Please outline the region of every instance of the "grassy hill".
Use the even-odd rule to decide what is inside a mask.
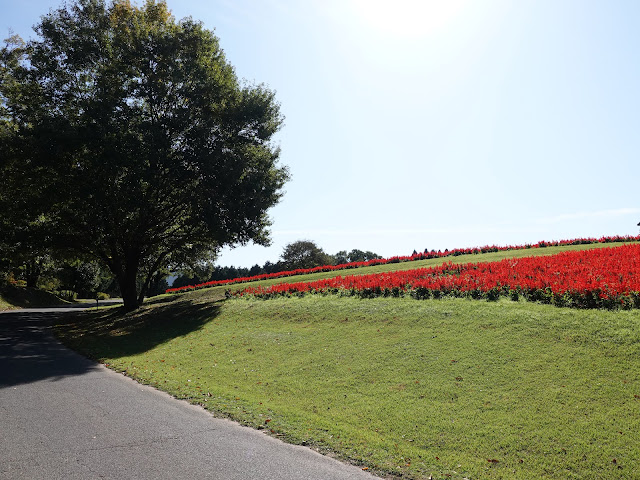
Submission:
[[[100,311],[60,322],[58,335],[71,346],[138,380],[205,407],[216,415],[229,417],[294,443],[303,444],[335,454],[379,474],[407,478],[556,478],[637,478],[640,459],[640,311],[575,310],[511,300],[491,302],[462,299],[416,300],[409,298],[362,299],[319,296],[265,300],[224,298],[225,286],[183,294],[157,297],[133,314],[123,314],[118,310]],[[454,257],[452,262],[483,261],[535,254],[552,254],[560,250],[614,246],[597,244]],[[411,262],[364,268],[361,273],[424,266]],[[314,280],[337,272],[311,275]],[[426,265],[443,262],[435,259],[423,261]],[[263,283],[285,282],[285,278]]]
[[[21,308],[33,308],[60,305],[68,303],[52,293],[38,289],[23,287],[19,287],[9,285],[0,289],[0,311]]]

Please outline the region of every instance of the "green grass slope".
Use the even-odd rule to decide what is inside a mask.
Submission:
[[[525,302],[448,299],[419,301],[408,298],[364,299],[314,296],[272,300],[224,299],[224,287],[155,299],[137,312],[126,315],[111,309],[61,321],[57,333],[67,344],[133,377],[205,407],[213,412],[265,430],[285,440],[329,451],[378,473],[405,478],[504,479],[637,478],[640,465],[640,311],[571,310]],[[485,260],[485,255],[473,255],[473,261]]]
[[[0,289],[0,310],[8,310],[22,308],[34,308],[61,305],[68,303],[52,293],[38,289],[24,287],[20,287],[8,285]]]

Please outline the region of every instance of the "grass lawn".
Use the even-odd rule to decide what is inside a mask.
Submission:
[[[52,293],[39,289],[7,285],[0,290],[0,310],[8,310],[22,308],[34,308],[51,306],[68,304],[69,303],[61,299]]]
[[[0,297],[0,311],[14,309],[19,307],[16,307],[10,303],[1,296]]]
[[[139,380],[206,407],[214,413],[260,428],[293,443],[310,445],[366,467],[379,474],[407,478],[502,479],[638,478],[640,463],[640,311],[571,310],[525,302],[448,299],[419,301],[408,298],[364,299],[315,296],[267,300],[223,299],[224,287],[157,299],[133,314],[123,315],[115,309],[66,318],[58,327],[58,335],[71,346]]]

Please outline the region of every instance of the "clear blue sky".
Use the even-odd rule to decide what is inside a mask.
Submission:
[[[589,1],[585,0],[422,0],[168,0],[168,4],[176,18],[191,16],[215,31],[238,76],[274,88],[287,122],[276,139],[292,175],[282,202],[271,210],[273,247],[247,246],[223,252],[218,262],[223,265],[247,266],[277,260],[286,244],[299,239],[312,239],[328,253],[357,248],[387,256],[408,254],[415,250],[514,244],[588,236],[637,234],[640,215],[640,3],[636,0]],[[30,26],[59,2],[55,0],[0,0],[0,28],[5,36],[10,27],[25,38],[33,36]]]

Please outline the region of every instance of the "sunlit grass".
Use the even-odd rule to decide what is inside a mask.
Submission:
[[[490,302],[456,299],[419,301],[408,298],[362,299],[314,296],[266,301],[239,299],[223,301],[222,288],[160,300],[134,315],[123,317],[107,311],[61,326],[60,333],[68,343],[134,378],[204,406],[213,412],[268,431],[291,442],[315,446],[379,472],[416,478],[522,478],[635,478],[640,466],[640,311],[571,310],[524,302]]]

